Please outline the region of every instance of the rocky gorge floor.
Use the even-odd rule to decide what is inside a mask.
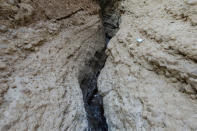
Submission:
[[[0,131],[69,131],[143,131],[161,131],[165,130],[170,131],[197,131],[197,95],[197,0],[148,0],[144,1],[130,0],[101,0],[97,1],[87,0],[0,0]]]

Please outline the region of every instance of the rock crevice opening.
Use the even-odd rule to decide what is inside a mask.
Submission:
[[[85,74],[80,83],[80,87],[82,91],[83,95],[84,106],[87,114],[88,126],[88,130],[91,131],[107,131],[107,129],[108,129],[106,120],[104,116],[103,102],[102,97],[99,93],[98,91],[97,84],[97,80],[101,70],[103,68],[107,57],[105,53],[105,49],[104,47],[101,51],[97,51],[94,56],[94,57],[89,60],[86,67],[89,71],[88,73],[87,70],[85,70],[81,73],[85,73]]]
[[[108,129],[106,119],[104,115],[103,100],[101,95],[99,94],[97,84],[97,80],[103,67],[104,67],[107,56],[105,52],[108,43],[118,30],[120,21],[120,16],[115,13],[114,9],[114,2],[116,1],[110,1],[106,2],[100,1],[101,11],[101,15],[100,15],[102,20],[104,32],[105,34],[105,43],[103,43],[104,47],[101,51],[96,51],[95,55],[89,60],[88,61],[86,65],[84,70],[80,72],[81,76],[79,77],[80,87],[82,91],[85,110],[86,110],[86,114],[88,122],[88,130],[91,131],[107,131]]]

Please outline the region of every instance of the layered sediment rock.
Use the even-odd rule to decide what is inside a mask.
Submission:
[[[124,9],[124,13],[121,14],[121,21],[120,28],[116,35],[110,41],[107,51],[108,57],[106,64],[100,75],[98,83],[99,90],[103,96],[105,114],[108,123],[108,127],[110,131],[122,130],[126,131],[135,130],[197,130],[197,100],[196,88],[197,82],[196,74],[197,66],[197,28],[196,24],[197,12],[197,4],[187,4],[191,1],[169,0],[166,1],[158,0],[139,1],[135,0],[124,0],[119,6]]]
[[[185,130],[192,131],[197,130],[197,36],[197,5],[196,0],[148,0],[144,1],[130,0],[100,0],[101,14],[99,17],[99,6],[95,1],[87,0],[52,0],[48,1],[44,0],[0,0],[0,130],[4,131],[23,130],[39,130],[43,131],[54,130],[82,131],[86,130],[95,129],[93,125],[100,126],[98,130],[120,131],[143,130]],[[102,49],[109,40],[106,51],[108,57],[105,64],[106,57]],[[94,114],[100,116],[101,120],[96,122]],[[106,119],[107,124],[100,125]],[[95,120],[91,122],[87,120]]]
[[[79,83],[78,81],[79,71],[85,67],[87,61],[94,55],[96,51],[104,47],[105,40],[101,22],[98,12],[99,8],[98,4],[88,0],[79,1],[62,0],[47,1],[43,0],[33,1],[8,1],[1,1],[0,6],[0,23],[1,21],[0,30],[0,84],[0,101],[1,105],[0,112],[0,131],[27,130],[40,130],[44,131],[53,130],[64,130],[77,131],[87,129],[88,124],[84,107],[83,98]]]

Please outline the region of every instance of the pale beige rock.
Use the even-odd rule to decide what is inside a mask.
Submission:
[[[92,1],[86,0],[52,0],[49,2],[45,0],[39,0],[35,1],[27,0],[21,0],[20,3],[16,0],[0,0],[0,7],[0,47],[0,131],[21,131],[25,130],[52,131],[82,131],[87,130],[88,125],[84,108],[82,93],[79,86],[78,78],[80,70],[84,68],[87,61],[93,56],[95,52],[103,47],[104,39],[101,22],[98,13],[99,6]],[[193,131],[197,130],[197,96],[196,92],[197,79],[196,75],[197,65],[197,9],[196,0],[148,0],[144,1],[134,0],[125,0],[120,5],[121,19],[120,29],[116,35],[111,40],[107,48],[108,59],[99,77],[98,84],[99,90],[103,97],[105,113],[108,125],[109,131],[140,131],[142,130]],[[142,43],[137,41],[138,38],[143,39]]]
[[[103,48],[104,44],[104,35],[98,12],[95,14],[89,15],[89,13],[98,9],[98,5],[94,3],[89,3],[94,6],[90,12],[82,10],[73,14],[69,17],[58,21],[54,20],[41,20],[45,18],[40,18],[39,21],[31,21],[32,24],[28,25],[20,23],[15,29],[8,26],[9,30],[0,34],[0,60],[3,60],[0,63],[0,118],[0,131],[21,131],[25,130],[32,131],[65,131],[83,131],[87,129],[87,123],[86,114],[84,108],[83,99],[78,80],[79,70],[83,69],[86,61],[92,57],[97,50]],[[19,21],[26,20],[27,17],[31,16],[33,12],[37,11],[31,3],[31,1],[27,1],[25,0],[20,3],[16,14],[13,14],[15,19]],[[0,7],[4,7],[1,2],[7,2],[2,0],[0,3]],[[72,24],[72,21],[75,21],[81,24]],[[70,1],[72,5],[77,1]],[[78,7],[83,7],[79,2]],[[2,18],[7,17],[4,13]],[[8,2],[14,4],[13,0]],[[24,10],[28,11],[25,14]],[[86,0],[87,3],[90,0]]]
[[[197,130],[197,117],[196,84],[195,70],[197,69],[197,26],[193,23],[193,19],[197,19],[196,14],[197,8],[193,5],[187,5],[184,1],[176,0],[149,0],[145,1],[133,0],[125,0],[122,4],[126,12],[122,15],[120,29],[114,38],[113,37],[108,46],[107,53],[109,56],[104,68],[100,74],[98,83],[99,89],[103,96],[105,113],[110,131],[153,130],[171,130],[176,131],[185,130],[192,131]],[[140,44],[137,41],[138,37],[144,40]]]
[[[0,130],[40,130],[44,131],[51,130],[83,130],[87,128],[86,114],[85,114],[82,96],[78,81],[78,72],[84,65],[85,61],[95,53],[96,49],[100,49],[103,45],[103,33],[100,27],[101,24],[97,15],[88,18],[85,25],[75,28],[63,29],[60,33],[54,36],[50,36],[42,37],[45,32],[41,36],[37,36],[39,32],[38,32],[33,28],[22,28],[26,35],[25,35],[19,30],[15,31],[19,34],[17,36],[22,38],[22,40],[12,40],[11,44],[19,46],[16,50],[17,50],[19,54],[13,52],[10,62],[15,61],[12,66],[8,66],[9,70],[13,68],[14,72],[8,78],[8,85],[13,88],[10,88],[6,91],[1,92],[3,100],[0,111],[1,118],[0,123]],[[35,52],[34,48],[38,46],[40,51]],[[27,54],[20,54],[22,50],[27,51]],[[36,44],[41,40],[45,39],[42,44]],[[22,45],[18,45],[15,41],[20,41]],[[19,59],[15,59],[14,55],[19,56]],[[4,56],[5,59],[9,59],[10,56]],[[27,45],[22,44],[27,41]],[[39,30],[43,31],[45,30],[41,29]]]

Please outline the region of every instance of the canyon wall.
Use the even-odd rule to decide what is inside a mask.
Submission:
[[[197,13],[197,0],[148,0],[144,1],[136,0],[101,0],[97,1],[87,0],[0,0],[0,130],[3,131],[60,131],[103,131],[108,129],[110,131],[142,131],[146,130],[193,131],[197,130]],[[99,121],[106,121],[107,127],[95,129],[90,129],[89,109],[83,95],[90,92],[94,92],[90,96],[90,101],[95,101],[102,96],[98,103],[103,103],[104,111],[100,111],[106,116]],[[97,94],[86,86],[98,87]],[[87,79],[92,72],[97,77],[94,79]],[[104,63],[106,57],[103,51],[106,47],[107,60]],[[90,83],[84,84],[86,80]],[[94,116],[94,107],[92,116]]]
[[[108,45],[107,52],[108,58],[104,68],[99,77],[98,84],[99,90],[103,96],[105,115],[107,120],[109,131],[153,130],[184,131],[192,131],[197,130],[197,93],[197,25],[197,0],[148,0],[144,1],[134,0],[125,0],[120,3],[118,8],[119,8],[121,19],[119,30],[116,34],[110,41]]]
[[[3,131],[28,131],[32,131],[36,130],[45,131],[51,130],[52,131],[64,130],[73,131],[82,131],[88,128],[88,127],[81,89],[78,81],[79,73],[86,65],[88,60],[94,55],[96,51],[104,47],[105,40],[101,21],[99,15],[99,8],[98,4],[89,0],[54,0],[50,1],[46,0],[38,0],[34,1],[26,0],[6,0],[0,2],[0,75],[0,130]]]

